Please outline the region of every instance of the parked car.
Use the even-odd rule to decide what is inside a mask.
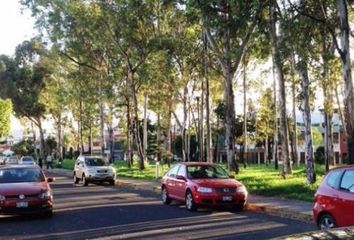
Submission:
[[[55,179],[48,177],[46,177],[41,169],[36,165],[2,165],[0,168],[0,214],[35,214],[40,213],[50,217],[53,212],[53,198],[52,191],[49,185]]]
[[[316,192],[314,201],[313,214],[314,221],[320,229],[324,229],[349,226],[354,225],[354,165],[349,166],[339,167],[331,170],[326,174]]]
[[[6,160],[6,164],[18,164],[19,162],[18,158],[16,157],[18,156],[8,156]]]
[[[28,165],[34,165],[36,164],[35,159],[31,156],[22,156],[19,161],[19,164]]]
[[[230,178],[227,172],[221,167],[215,164],[199,162],[181,162],[172,167],[163,177],[161,181],[161,196],[163,204],[169,204],[173,199],[183,201],[186,203],[186,208],[191,211],[195,210],[200,206],[210,206],[227,205],[231,206],[236,210],[242,210],[247,202],[248,193],[244,185],[232,177]]]
[[[100,183],[107,182],[111,185],[114,185],[115,183],[116,172],[114,167],[109,164],[104,157],[100,156],[79,156],[75,163],[73,174],[74,184],[78,184],[80,179],[85,187],[90,183]]]

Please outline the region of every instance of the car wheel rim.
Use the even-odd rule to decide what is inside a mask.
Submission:
[[[335,227],[334,226],[334,222],[332,221],[333,220],[327,217],[325,217],[321,222],[320,227],[322,229],[326,229]]]
[[[192,207],[192,198],[191,194],[187,194],[186,199],[186,205],[188,209],[191,209]]]

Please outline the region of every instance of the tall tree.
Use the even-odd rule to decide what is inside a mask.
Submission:
[[[11,121],[10,119],[12,111],[12,104],[10,100],[8,99],[4,100],[0,98],[0,113],[1,111],[0,118],[0,138],[7,136],[10,134],[11,126]]]
[[[259,104],[260,106],[257,113],[256,120],[255,124],[256,136],[257,141],[264,142],[265,150],[265,157],[266,164],[269,164],[269,158],[270,160],[269,151],[270,153],[269,144],[269,139],[273,136],[275,131],[274,126],[275,104],[273,97],[272,89],[268,88],[261,92],[261,96],[259,100]]]
[[[270,36],[272,48],[272,54],[275,72],[275,76],[278,84],[279,98],[279,109],[280,113],[279,120],[279,127],[281,146],[281,151],[282,171],[282,175],[284,176],[292,173],[292,171],[289,157],[288,140],[288,135],[286,109],[285,83],[283,68],[283,61],[284,56],[281,55],[279,41],[276,28],[277,24],[277,14],[281,14],[277,12],[277,2],[273,0],[270,3],[270,17],[271,21]]]
[[[6,96],[12,101],[15,113],[19,117],[25,117],[32,121],[39,129],[40,136],[41,156],[44,157],[44,135],[42,122],[45,112],[45,107],[39,100],[40,93],[45,86],[44,79],[50,75],[50,71],[45,65],[41,56],[45,55],[46,51],[39,38],[34,38],[29,41],[25,41],[16,47],[15,55],[15,59],[6,63],[8,63],[5,68],[5,74],[6,78],[0,80],[5,82],[7,86]]]
[[[244,51],[248,43],[255,28],[260,12],[263,8],[262,1],[232,1],[234,2],[222,1],[217,2],[213,1],[202,2],[203,4],[194,1],[190,1],[190,5],[196,7],[200,12],[203,25],[208,41],[211,50],[213,51],[221,69],[224,80],[224,99],[226,110],[225,126],[226,132],[226,147],[228,167],[232,171],[238,172],[238,165],[235,159],[235,109],[234,100],[233,77],[240,64]]]

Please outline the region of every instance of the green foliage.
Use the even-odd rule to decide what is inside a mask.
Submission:
[[[71,159],[64,158],[62,161],[61,167],[65,169],[73,170],[75,165],[75,160]]]
[[[312,136],[312,141],[314,146],[317,147],[323,145],[324,143],[322,134],[318,127],[313,127],[311,128]]]
[[[22,155],[20,156],[29,155],[34,155],[35,148],[34,147],[34,143],[30,140],[23,140],[15,144],[11,147],[11,150],[17,155]]]
[[[55,138],[51,137],[48,137],[45,141],[46,152],[49,154],[53,153],[57,146],[57,142],[56,142]]]
[[[274,131],[274,126],[275,106],[273,97],[273,93],[272,89],[268,88],[261,93],[261,96],[259,100],[259,109],[257,113],[256,120],[256,128],[255,126],[256,132],[256,138],[260,141],[264,141],[266,137],[270,137],[273,135]]]
[[[9,99],[5,100],[4,100],[0,98],[0,138],[4,136],[6,136],[10,134],[11,127],[10,116],[11,118],[12,108],[12,104],[10,100]]]
[[[1,85],[7,85],[4,92],[2,94],[11,100],[13,105],[14,110],[17,116],[22,117],[26,117],[32,120],[36,119],[35,123],[38,124],[38,120],[44,115],[45,109],[44,105],[39,102],[39,95],[44,86],[44,80],[50,73],[39,57],[45,53],[44,47],[39,39],[34,38],[29,41],[25,41],[16,48],[15,58],[13,59],[2,57],[5,64],[4,70],[0,73],[2,77],[1,80]]]

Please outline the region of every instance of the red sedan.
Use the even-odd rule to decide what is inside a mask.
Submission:
[[[0,167],[0,214],[12,215],[15,214],[26,214],[41,213],[47,216],[52,216],[53,206],[53,198],[51,189],[48,183],[53,181],[53,178],[46,178],[41,169],[36,165],[5,165]]]
[[[340,167],[330,170],[323,179],[315,195],[315,203],[313,209],[313,217],[315,222],[319,228],[324,229],[354,225],[354,165],[350,166]]]
[[[223,168],[214,164],[198,162],[183,162],[185,163],[180,163],[171,168],[164,176],[161,181],[162,185],[161,190],[162,203],[169,204],[172,199],[184,201],[188,210],[195,211],[199,205],[207,206],[228,205],[233,206],[235,210],[242,210],[247,201],[248,193],[244,185],[229,176]]]

